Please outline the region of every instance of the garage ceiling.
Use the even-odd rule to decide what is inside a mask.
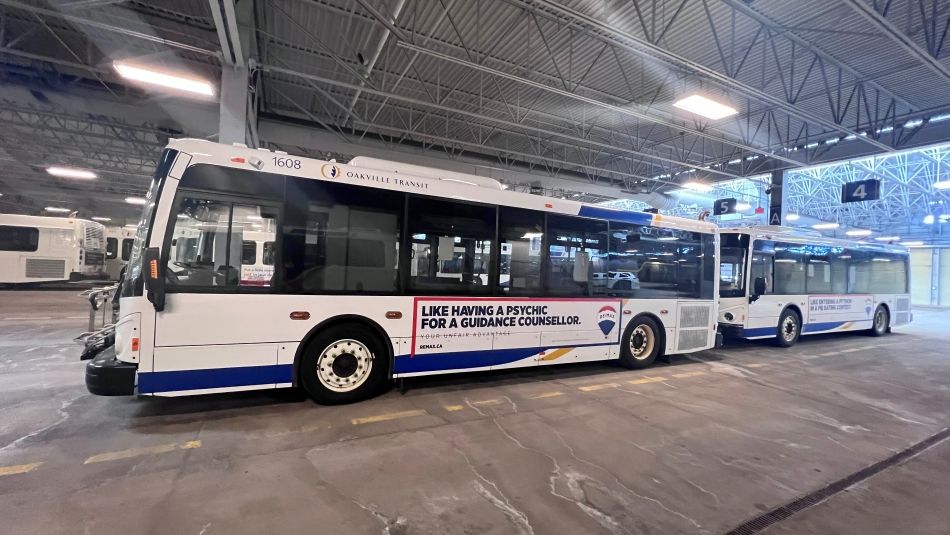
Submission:
[[[655,0],[239,0],[233,4],[247,56],[254,60],[250,81],[261,122],[261,145],[314,155],[347,157],[366,144],[478,165],[502,176],[535,176],[550,191],[596,200],[678,188],[684,181],[714,182],[950,140],[950,60],[945,39],[950,21],[950,4],[937,0]],[[231,10],[231,0],[189,1],[50,0],[46,2],[0,0],[0,159],[0,210],[35,211],[53,202],[128,219],[136,210],[121,203],[124,196],[141,193],[160,147],[170,135],[214,138],[217,127],[217,102],[183,100],[126,84],[111,69],[113,60],[132,60],[217,80],[225,60],[213,6]],[[710,122],[672,107],[672,102],[695,92],[727,102],[740,111],[735,117]],[[48,177],[42,170],[52,162],[92,168],[101,174],[93,184]],[[283,127],[319,129],[335,148],[295,142]],[[516,187],[528,187],[526,180],[509,180]]]

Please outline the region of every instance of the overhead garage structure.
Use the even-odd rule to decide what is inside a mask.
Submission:
[[[64,188],[88,194],[81,207],[133,217],[116,200],[141,193],[158,149],[168,137],[203,137],[340,159],[368,153],[493,176],[518,189],[542,188],[550,193],[594,201],[673,191],[689,180],[715,182],[931,144],[950,138],[950,100],[942,88],[949,81],[944,59],[946,6],[916,2],[810,2],[695,0],[608,2],[395,0],[323,1],[286,0],[186,2],[56,1],[39,3],[3,0],[2,74],[8,85],[2,110],[5,202],[32,211],[65,199]],[[217,96],[203,100],[159,93],[118,76],[115,62],[141,64],[212,81]],[[710,121],[673,107],[674,101],[697,92],[728,103],[739,112],[726,120]],[[55,163],[98,169],[111,195],[91,194],[93,186],[49,180],[42,169]],[[860,214],[841,213],[843,225],[858,226]],[[809,188],[837,188],[833,180],[813,180]],[[906,213],[914,201],[906,197],[890,201]]]

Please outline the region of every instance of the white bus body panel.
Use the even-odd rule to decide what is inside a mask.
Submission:
[[[38,233],[37,249],[33,251],[0,251],[0,284],[6,283],[15,284],[65,281],[74,278],[95,278],[102,275],[105,255],[104,227],[97,222],[72,218],[21,215],[13,214],[0,214],[0,226],[10,226],[36,229]]]

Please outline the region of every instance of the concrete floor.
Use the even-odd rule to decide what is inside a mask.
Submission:
[[[170,399],[99,398],[85,393],[79,350],[69,339],[84,328],[85,303],[71,293],[0,291],[0,533],[287,533],[720,533],[885,458],[945,428],[950,418],[950,356],[946,349],[950,312],[920,311],[915,324],[880,340],[854,334],[807,337],[789,351],[758,343],[739,343],[637,373],[601,364],[414,381],[405,396],[394,391],[368,402],[342,407],[319,407],[287,391]],[[938,445],[768,529],[765,533],[950,533],[950,441]]]

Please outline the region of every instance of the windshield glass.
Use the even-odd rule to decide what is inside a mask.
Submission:
[[[155,209],[158,202],[164,180],[178,151],[166,149],[163,153],[145,198],[142,214],[136,228],[124,281],[121,290],[121,295],[125,297],[129,296],[142,295],[142,281],[141,277],[143,252],[148,242]]]
[[[723,234],[721,238],[720,261],[720,297],[741,297],[746,295],[745,287],[747,278],[745,273],[748,247],[748,236],[740,234]]]

